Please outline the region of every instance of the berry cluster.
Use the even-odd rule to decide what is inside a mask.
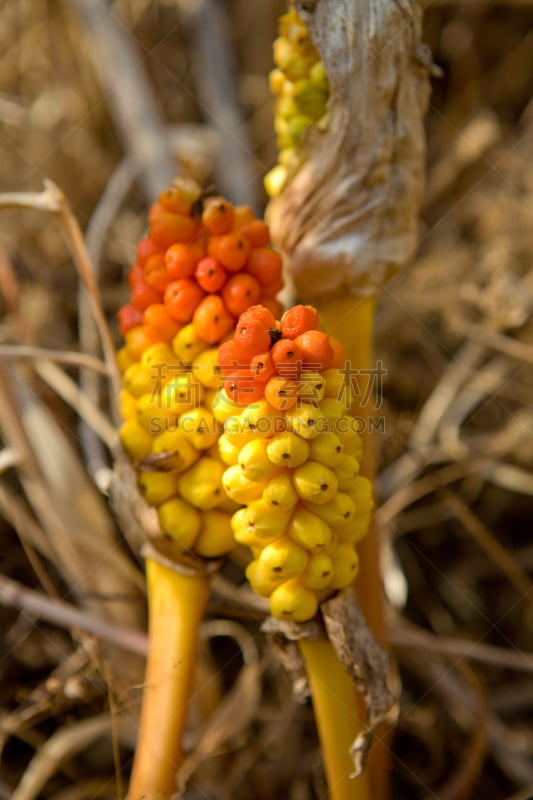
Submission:
[[[124,421],[119,433],[122,444],[137,468],[139,487],[148,503],[156,507],[163,532],[184,550],[192,550],[201,557],[217,557],[230,550],[234,542],[228,514],[237,507],[225,495],[221,481],[224,469],[216,443],[222,429],[212,410],[219,386],[218,344],[233,331],[239,314],[259,300],[278,314],[280,306],[275,297],[281,286],[281,258],[270,246],[267,224],[256,218],[247,206],[235,207],[221,197],[203,198],[200,187],[189,179],[176,179],[150,210],[148,236],[137,245],[137,257],[129,272],[130,302],[118,312],[119,325],[126,343],[117,355],[122,377],[121,410]]]
[[[272,198],[281,192],[288,174],[299,166],[301,158],[298,147],[306,130],[312,125],[324,125],[326,121],[326,110],[329,93],[328,79],[320,56],[311,39],[304,23],[293,8],[279,19],[279,36],[274,43],[274,60],[276,67],[270,74],[270,89],[277,98],[275,108],[275,127],[279,152],[279,163],[265,177],[265,189]]]
[[[358,475],[362,448],[355,419],[348,414],[341,399],[344,355],[340,342],[318,330],[318,315],[313,307],[297,306],[286,312],[278,324],[266,308],[252,307],[240,317],[233,340],[219,349],[219,365],[228,378],[213,412],[224,425],[224,433],[219,440],[220,456],[228,467],[223,476],[224,489],[231,499],[246,506],[234,512],[231,522],[236,541],[250,547],[254,557],[245,574],[256,592],[270,599],[271,613],[277,618],[299,622],[313,618],[322,600],[353,582],[359,566],[355,545],[367,532],[373,505],[370,481]],[[252,398],[239,383],[254,369],[257,375]]]

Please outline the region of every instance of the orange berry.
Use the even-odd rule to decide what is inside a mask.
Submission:
[[[281,314],[283,307],[282,303],[275,298],[266,295],[262,295],[259,301],[261,305],[268,309],[271,314],[277,319],[281,316]]]
[[[259,298],[261,292],[261,288],[259,284],[252,276],[242,273],[231,276],[222,291],[222,297],[229,311],[237,317],[252,305],[256,303]]]
[[[227,233],[232,229],[235,217],[235,212],[231,203],[219,196],[209,197],[204,203],[201,220],[204,227],[210,235],[219,235]]]
[[[208,242],[208,254],[216,258],[229,272],[236,272],[242,269],[246,262],[250,250],[250,246],[246,238],[239,233],[229,233],[221,236],[212,236]]]
[[[148,238],[144,238],[139,241],[136,246],[137,261],[142,267],[151,255],[152,256],[161,252],[161,247],[152,240]]]
[[[172,184],[159,195],[158,200],[161,207],[166,211],[178,214],[190,214],[193,205],[201,197],[201,187],[193,179],[181,177],[172,180]]]
[[[149,230],[150,238],[163,247],[167,248],[174,244],[179,242],[184,243],[192,242],[198,235],[198,224],[189,216],[162,211],[153,211],[150,217],[150,225]]]
[[[190,322],[198,305],[204,297],[204,293],[194,280],[185,278],[174,281],[168,285],[164,295],[164,300],[167,310],[171,317],[179,322],[184,323]]]
[[[311,306],[298,305],[291,308],[284,313],[281,319],[281,327],[282,333],[285,338],[293,339],[307,331],[319,329],[319,318],[318,313],[315,308]]]
[[[242,321],[242,317],[237,324],[236,330],[234,335],[235,349],[238,356],[249,361],[253,356],[261,354],[269,349],[271,342],[270,335],[267,328],[261,323],[256,321]]]
[[[266,287],[278,283],[282,275],[282,259],[278,252],[266,247],[257,247],[250,252],[247,265],[247,272],[259,281],[262,287]]]
[[[262,220],[254,219],[240,227],[240,232],[247,238],[252,248],[257,248],[266,247],[270,242],[270,235],[268,225]]]
[[[120,309],[117,314],[119,329],[123,337],[131,329],[141,324],[143,315],[142,311],[129,304],[127,304]]]
[[[227,273],[219,262],[211,256],[207,256],[200,261],[197,266],[194,274],[199,285],[207,292],[211,293],[218,292],[225,284],[227,277]]]
[[[264,394],[265,384],[257,380],[251,370],[242,369],[233,373],[224,380],[224,389],[229,398],[237,403],[247,405],[263,398]]]
[[[144,272],[142,267],[139,262],[134,262],[131,266],[127,277],[128,283],[131,289],[134,290],[137,284],[144,279]]]
[[[270,378],[265,387],[265,398],[272,407],[279,410],[287,411],[292,409],[296,406],[297,400],[298,381],[276,376]]]
[[[126,342],[125,346],[128,354],[133,361],[139,361],[143,353],[152,342],[148,337],[143,325],[138,325],[128,331],[124,336]]]
[[[292,339],[282,338],[272,346],[271,354],[277,373],[286,377],[290,377],[295,378],[299,373],[302,367],[304,355],[301,349]]]
[[[131,293],[130,302],[136,308],[143,311],[151,305],[160,303],[162,299],[162,295],[144,279],[144,276],[136,280],[135,286]]]
[[[335,337],[330,335],[329,340],[330,345],[333,351],[333,359],[331,363],[331,367],[336,368],[342,367],[345,365],[346,357],[346,352],[344,346],[340,340]]]
[[[244,226],[253,221],[255,217],[253,211],[249,205],[239,205],[234,207],[234,230],[240,230]]]
[[[241,368],[245,367],[245,365],[240,363],[238,357],[233,339],[232,339],[220,344],[218,352],[218,362],[220,370],[223,374],[230,374]]]
[[[270,352],[266,352],[261,354],[253,356],[250,362],[250,366],[259,381],[264,382],[269,380],[275,374],[275,367]]]
[[[174,244],[167,249],[164,257],[167,270],[171,279],[189,278],[193,275],[197,265],[204,255],[204,248],[200,241],[188,244],[180,243]]]
[[[210,344],[215,344],[223,339],[226,334],[231,330],[234,324],[234,319],[227,309],[221,297],[215,294],[212,294],[205,297],[198,306],[194,314],[193,321],[194,330],[197,336]]]
[[[248,322],[253,321],[261,323],[266,329],[275,329],[277,326],[277,319],[268,308],[258,304],[250,307],[240,315],[239,322]]]
[[[329,342],[329,337],[326,333],[316,330],[308,330],[297,337],[294,341],[301,349],[303,354],[303,368],[321,371],[330,368],[334,356],[334,352]]]
[[[171,317],[166,306],[160,303],[149,306],[145,311],[143,317],[143,324],[146,336],[151,343],[158,342],[170,342],[181,327],[180,323]]]
[[[160,253],[150,256],[147,260],[144,267],[144,277],[147,283],[160,292],[164,292],[171,279],[167,271],[165,264],[165,259],[163,254]]]
[[[282,278],[280,278],[279,281],[274,284],[268,286],[262,287],[262,297],[272,298],[276,298],[279,292],[283,289],[285,284]]]

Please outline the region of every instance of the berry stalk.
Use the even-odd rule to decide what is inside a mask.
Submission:
[[[147,559],[146,568],[149,599],[149,625],[150,647],[146,670],[145,683],[136,754],[130,783],[129,800],[141,800],[152,797],[170,797],[175,790],[176,774],[182,758],[182,741],[193,683],[198,641],[198,629],[204,615],[209,593],[209,577],[202,575],[182,575],[152,559]]]
[[[353,683],[342,667],[330,643],[324,640],[302,640],[298,644],[306,666],[312,695],[313,707],[319,734],[328,784],[330,800],[368,800],[370,796],[366,772],[354,779],[349,776],[353,771],[353,762],[349,753],[350,747],[363,726],[364,720],[360,717],[358,697]]]

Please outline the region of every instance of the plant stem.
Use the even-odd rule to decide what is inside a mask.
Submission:
[[[138,738],[128,798],[134,800],[145,798],[168,798],[175,792],[177,771],[182,757],[182,742],[194,675],[199,627],[204,614],[209,592],[209,579],[207,575],[182,575],[149,558],[146,563],[149,610],[149,639],[150,645]]]
[[[361,465],[361,473],[375,484],[376,468],[376,448],[372,425],[375,406],[373,394],[377,374],[374,358],[373,338],[375,310],[375,298],[350,295],[316,303],[323,329],[338,337],[345,346],[349,375],[355,377],[351,384],[356,394],[352,398],[351,413],[360,419],[363,444],[363,457]],[[355,585],[361,610],[373,632],[382,645],[386,646],[386,629],[384,599],[380,570],[380,544],[379,531],[373,518],[368,534],[357,545],[361,567]],[[381,730],[371,752],[368,766],[373,795],[380,800],[386,800],[389,794],[388,764],[389,758],[386,744]]]
[[[326,640],[308,640],[299,641],[300,649],[305,662],[312,694],[314,712],[317,723],[328,784],[330,800],[371,800],[366,772],[357,778],[348,777],[353,773],[354,765],[349,752],[350,747],[362,727],[362,721],[358,708],[359,704],[356,690],[350,678],[343,668],[330,642]]]

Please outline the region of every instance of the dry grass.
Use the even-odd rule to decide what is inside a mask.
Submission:
[[[418,252],[413,266],[386,289],[379,304],[377,354],[388,371],[378,416],[383,418],[379,516],[386,535],[385,576],[391,607],[391,638],[404,691],[393,746],[393,798],[468,798],[523,800],[533,796],[532,666],[533,556],[530,533],[533,486],[532,208],[533,204],[533,6],[528,2],[502,3],[437,0],[426,9],[426,38],[444,75],[435,81],[428,121],[428,181]],[[0,211],[0,538],[0,798],[62,800],[121,797],[130,766],[142,673],[144,582],[139,559],[105,502],[112,441],[112,386],[87,301],[81,302],[69,235],[59,213],[18,208]],[[41,193],[44,178],[59,185],[84,231],[111,333],[117,340],[114,314],[125,297],[124,276],[154,188],[167,172],[184,167],[201,180],[215,180],[233,198],[265,203],[259,179],[276,158],[266,75],[281,2],[233,0],[215,4],[227,14],[227,37],[216,42],[222,23],[207,25],[186,0],[122,0],[113,4],[123,48],[133,44],[133,71],[118,68],[115,49],[92,37],[86,1],[8,0],[0,5],[0,191]],[[264,608],[242,587],[242,564],[237,553],[215,585],[189,735],[188,798],[319,798],[325,794],[310,707],[296,703],[272,648],[258,630]],[[213,104],[214,79],[235,90],[226,105]]]

